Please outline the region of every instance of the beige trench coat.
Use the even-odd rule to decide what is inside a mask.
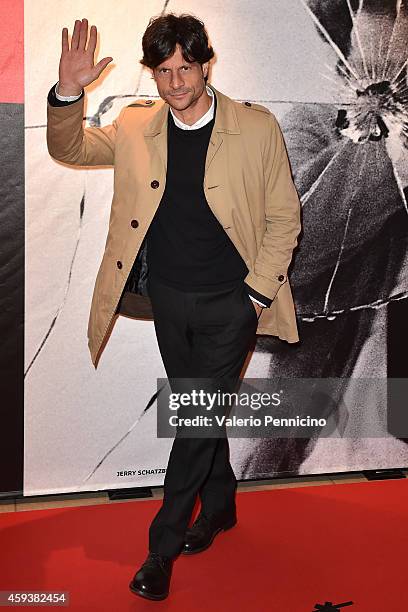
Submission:
[[[209,206],[245,261],[249,271],[244,280],[257,291],[273,300],[271,307],[262,309],[256,333],[274,335],[293,344],[299,340],[293,300],[287,272],[301,227],[299,198],[292,180],[289,162],[280,127],[274,114],[261,105],[234,101],[211,86],[217,97],[217,111],[206,158],[204,190]],[[95,369],[113,328],[121,295],[136,256],[160,202],[165,188],[167,156],[167,120],[169,105],[162,100],[140,100],[123,108],[113,123],[104,127],[83,127],[84,101],[84,97],[70,105],[55,107],[48,104],[47,144],[49,153],[54,159],[76,166],[114,166],[114,190],[104,254],[96,277],[88,324],[88,345]]]

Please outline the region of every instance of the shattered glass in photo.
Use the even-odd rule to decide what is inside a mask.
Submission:
[[[324,41],[328,56],[317,58],[316,68],[326,79],[328,93],[333,102],[303,102],[284,103],[285,111],[280,119],[302,208],[302,231],[289,272],[298,318],[300,342],[297,348],[264,336],[258,340],[257,349],[270,355],[269,374],[298,377],[357,377],[361,369],[359,362],[364,345],[369,346],[369,358],[362,375],[371,376],[366,367],[374,368],[373,375],[387,376],[387,342],[388,306],[394,301],[402,301],[400,306],[407,311],[408,165],[408,3],[399,1],[349,0],[299,0],[312,21],[317,35]],[[265,440],[254,443],[242,473],[252,478],[270,473],[290,473],[298,470],[315,448],[316,440]],[[367,396],[364,404],[358,396],[355,400],[354,428],[368,420],[382,422],[386,407],[380,397]],[[359,457],[359,449],[355,446],[348,448],[348,460]]]

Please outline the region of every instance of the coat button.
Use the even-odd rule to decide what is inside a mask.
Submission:
[[[246,106],[251,107],[251,103],[247,101],[245,103]]]
[[[152,100],[148,99],[150,100],[146,100],[145,103],[149,105],[152,104]]]
[[[284,275],[279,275],[278,277],[278,281],[282,282],[284,279],[285,278]]]
[[[139,223],[136,219],[132,219],[131,224],[131,225],[133,228],[137,228],[139,224]]]
[[[122,267],[122,263],[121,261],[117,261],[117,266],[120,270]]]
[[[154,189],[158,188],[159,186],[159,181],[155,180],[154,179],[151,183],[151,187]]]

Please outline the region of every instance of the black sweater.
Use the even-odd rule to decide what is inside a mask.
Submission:
[[[206,200],[203,187],[206,154],[215,118],[204,126],[193,130],[184,130],[175,125],[171,111],[168,113],[168,158],[165,190],[161,201],[147,233],[147,258],[149,275],[164,283],[186,291],[213,291],[231,288],[244,279],[248,272],[248,268],[225,231],[213,213]]]

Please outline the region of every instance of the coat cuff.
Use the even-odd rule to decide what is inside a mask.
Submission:
[[[55,88],[57,83],[55,83],[49,91],[47,99],[49,104],[54,107],[62,106],[66,106],[74,104],[80,100],[84,97],[84,91],[82,91],[81,95],[76,99],[78,100],[68,101],[64,101],[60,100],[56,97]]]
[[[272,275],[267,277],[260,274],[256,274],[254,271],[250,271],[245,278],[244,281],[249,290],[255,291],[260,295],[264,296],[272,302],[275,298],[280,288],[287,280],[287,274],[282,270],[276,270],[274,273],[272,270]],[[257,297],[255,293],[253,297]]]

